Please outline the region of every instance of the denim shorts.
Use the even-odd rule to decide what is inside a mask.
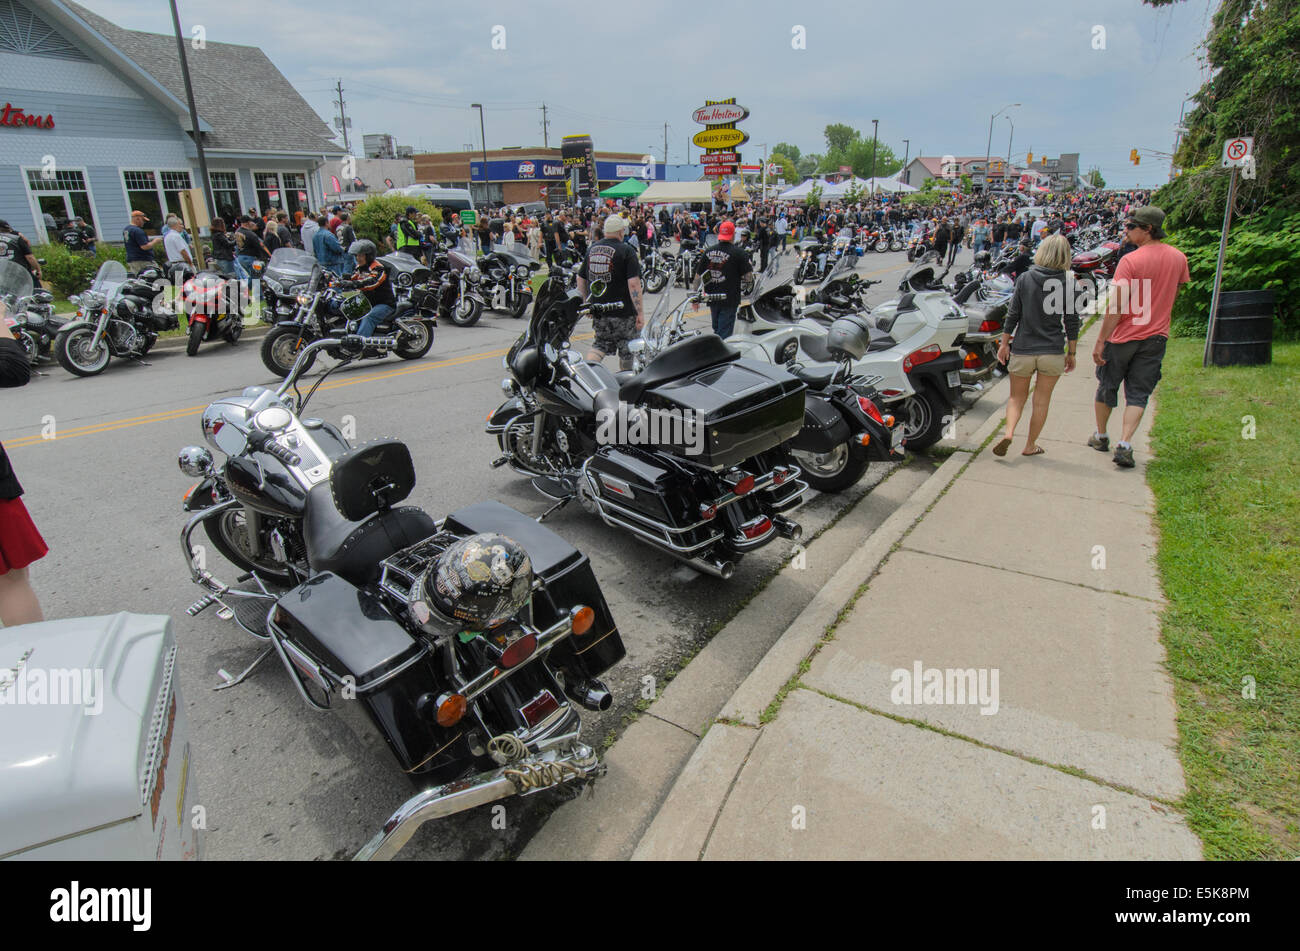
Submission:
[[[1156,385],[1161,378],[1161,366],[1167,343],[1167,337],[1157,336],[1119,343],[1106,342],[1103,352],[1104,364],[1097,367],[1096,374],[1099,384],[1095,400],[1113,408],[1117,406],[1119,384],[1124,383],[1126,405],[1145,407]]]

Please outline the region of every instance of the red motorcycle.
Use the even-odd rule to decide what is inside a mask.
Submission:
[[[196,356],[202,342],[223,337],[233,345],[242,333],[245,304],[242,282],[214,272],[203,271],[187,279],[182,286],[181,299],[188,323],[187,355]]]

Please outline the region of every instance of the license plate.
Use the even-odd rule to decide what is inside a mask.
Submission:
[[[896,425],[891,432],[891,449],[897,449],[903,442],[905,434],[903,425]]]
[[[948,371],[946,374],[947,383],[950,388],[958,388],[961,384],[960,371]]]

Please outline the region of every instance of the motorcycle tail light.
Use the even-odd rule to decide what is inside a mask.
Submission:
[[[981,322],[979,329],[980,331],[985,333],[992,332],[999,330],[1002,325],[1000,321],[986,320]]]
[[[732,486],[733,493],[738,496],[744,496],[753,490],[755,482],[753,475],[746,475]]]
[[[544,690],[521,708],[520,712],[530,727],[535,726],[559,709],[559,703],[549,690]]]
[[[762,536],[772,529],[771,519],[764,515],[762,518],[755,522],[742,527],[742,532],[747,539],[754,539]]]
[[[916,367],[937,359],[943,354],[939,344],[931,344],[914,352],[904,359],[903,365],[905,372],[909,372]]]
[[[535,634],[529,633],[517,639],[504,649],[498,664],[502,669],[509,669],[517,666],[533,655],[537,645],[537,639]]]
[[[595,620],[595,612],[590,606],[580,605],[572,609],[570,613],[571,619],[571,628],[574,635],[581,636],[590,630]]]
[[[983,365],[979,356],[976,352],[972,351],[966,354],[963,360],[963,366],[967,369],[977,369]]]
[[[700,517],[704,520],[711,520],[717,515],[717,505],[705,504],[702,503],[699,508]]]
[[[860,408],[871,418],[875,421],[883,424],[884,421],[878,409],[873,401],[865,397],[859,396],[858,400]]]
[[[436,714],[436,720],[439,726],[446,728],[455,725],[465,715],[467,708],[467,699],[461,694],[450,694],[442,697],[439,701]]]

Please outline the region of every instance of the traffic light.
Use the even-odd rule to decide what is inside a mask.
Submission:
[[[1132,164],[1136,165],[1140,163],[1140,157],[1137,149],[1135,148],[1130,150],[1130,160]]]
[[[1032,164],[1033,158],[1033,152],[1028,152],[1027,155],[1027,164]]]

